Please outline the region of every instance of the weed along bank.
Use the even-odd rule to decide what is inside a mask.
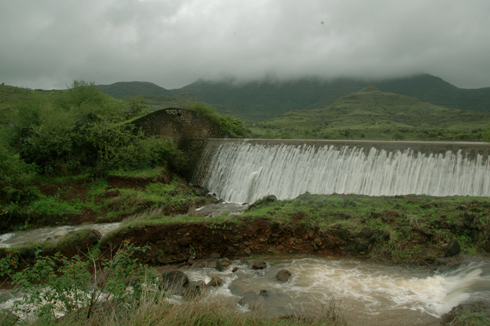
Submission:
[[[246,139],[247,130],[238,119],[222,117],[202,103],[189,110],[173,108],[139,116],[127,110],[126,102],[104,96],[91,83],[77,82],[69,89],[45,98],[46,106],[30,103],[33,116],[21,111],[9,120],[12,127],[31,120],[25,129],[8,129],[8,146],[1,145],[2,169],[12,177],[2,179],[3,188],[0,243],[0,306],[2,323],[89,325],[179,324],[350,325],[448,325],[469,320],[489,323],[490,245],[490,143]],[[35,117],[62,116],[71,124],[52,123]],[[78,104],[85,93],[92,94],[92,105]],[[53,134],[63,136],[60,143],[47,136]],[[80,152],[88,158],[79,164]]]

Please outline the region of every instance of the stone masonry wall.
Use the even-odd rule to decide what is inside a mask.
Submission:
[[[219,129],[204,116],[195,111],[176,108],[169,108],[156,111],[131,122],[139,129],[141,127],[147,136],[159,135],[172,138],[173,144],[184,152],[187,162],[184,166],[180,167],[179,172],[187,181],[191,179],[195,169],[199,162],[202,151],[208,138],[222,138],[224,135]]]
[[[195,111],[176,108],[169,108],[156,111],[138,119],[133,121],[137,128],[142,128],[147,136],[160,135],[167,137],[171,137],[175,146],[182,149],[187,140],[191,140],[211,138],[219,138],[223,137],[223,133],[204,116]]]

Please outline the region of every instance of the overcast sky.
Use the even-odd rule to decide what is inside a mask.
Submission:
[[[490,87],[490,0],[241,0],[0,0],[0,83],[33,88],[64,88],[76,78],[107,85],[119,81],[149,81],[168,89],[179,88],[200,79],[236,78],[244,81],[262,78],[292,79],[304,76],[377,78],[394,77],[426,72],[438,76],[460,88]]]

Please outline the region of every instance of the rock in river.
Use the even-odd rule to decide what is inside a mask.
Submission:
[[[163,290],[167,291],[171,291],[175,294],[182,295],[189,283],[189,280],[186,274],[181,271],[175,270],[169,270],[162,273],[161,279],[161,283]]]
[[[265,269],[267,266],[266,262],[265,262],[261,260],[259,260],[255,261],[252,265],[252,268],[257,270],[258,269]]]
[[[279,281],[284,282],[288,281],[292,274],[287,269],[283,269],[279,271],[278,271],[276,275],[276,277]]]
[[[455,239],[453,239],[449,244],[445,252],[445,257],[451,257],[456,255],[460,253],[461,249],[459,242]]]

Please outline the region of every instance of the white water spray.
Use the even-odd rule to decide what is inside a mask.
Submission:
[[[340,146],[331,145],[265,144],[246,142],[222,142],[216,150],[210,150],[206,153],[209,165],[202,184],[218,197],[230,202],[251,202],[273,193],[278,199],[290,199],[306,192],[317,194],[361,194],[373,196],[415,194],[424,194],[434,196],[490,196],[490,167],[488,158],[478,153],[472,159],[462,151],[424,154],[411,149],[388,151],[384,149],[366,148],[346,145]]]
[[[230,290],[232,284],[237,288],[256,293],[263,289],[277,291],[290,298],[298,306],[319,307],[326,304],[333,298],[342,303],[342,308],[351,318],[359,315],[364,320],[369,315],[396,319],[403,309],[421,313],[412,315],[415,319],[424,314],[438,318],[461,303],[481,300],[486,301],[490,299],[490,265],[484,261],[465,264],[450,272],[433,274],[417,269],[411,269],[356,260],[332,260],[311,257],[296,259],[269,259],[267,268],[259,273],[236,260],[227,270],[220,272],[210,268],[196,268],[186,271],[192,280],[203,280],[207,282],[213,277],[218,276],[224,280],[224,286],[212,289],[210,294],[236,300],[242,296]],[[293,274],[292,278],[286,283],[277,282],[275,276],[278,271],[285,268]],[[232,273],[232,267],[239,267],[238,272]]]

